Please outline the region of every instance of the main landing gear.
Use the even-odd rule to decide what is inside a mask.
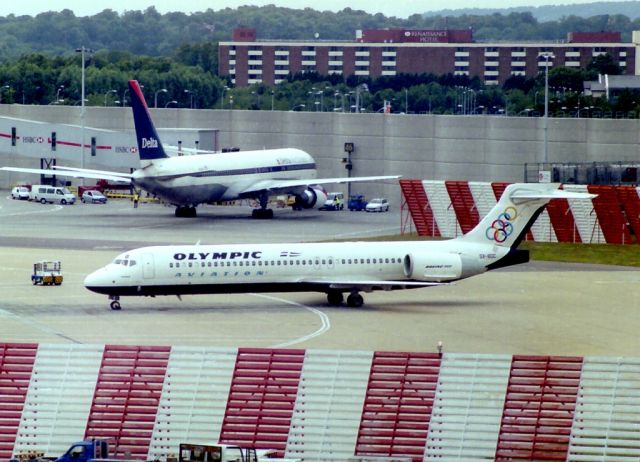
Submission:
[[[347,296],[347,306],[356,308],[362,306],[364,302],[363,298],[356,290]],[[344,298],[342,292],[333,290],[327,293],[327,299],[329,304],[337,306],[343,304]]]
[[[257,208],[252,211],[252,218],[257,219],[273,219],[273,210],[267,208],[268,202],[268,198],[269,198],[267,194],[261,194],[259,198],[259,202],[260,208]]]
[[[112,300],[110,304],[110,308],[113,310],[121,310],[121,306],[119,300],[119,296],[109,296],[109,299]]]
[[[175,212],[175,217],[192,218],[197,216],[197,214],[196,207],[192,206],[177,206]]]

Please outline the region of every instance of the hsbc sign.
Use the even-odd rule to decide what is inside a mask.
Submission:
[[[45,138],[41,136],[33,137],[35,136],[23,136],[22,138],[22,142],[24,143],[37,144],[41,144],[45,142]]]

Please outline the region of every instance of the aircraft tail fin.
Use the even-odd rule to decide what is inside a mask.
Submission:
[[[516,248],[524,238],[539,215],[550,200],[557,199],[591,199],[597,196],[591,194],[570,192],[559,189],[560,183],[516,183],[508,186],[496,205],[480,222],[476,227],[459,239],[466,242],[489,243],[503,247]]]
[[[136,135],[140,159],[141,161],[151,161],[157,159],[167,158],[168,157],[163,147],[152,120],[140,86],[136,80],[130,80],[129,85]]]

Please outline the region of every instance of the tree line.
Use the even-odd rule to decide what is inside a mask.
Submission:
[[[9,15],[0,18],[0,62],[34,52],[49,55],[69,55],[80,45],[96,50],[117,50],[137,55],[158,56],[172,56],[183,44],[212,43],[231,39],[233,29],[241,25],[255,28],[260,39],[315,40],[318,33],[320,40],[354,40],[356,29],[390,28],[449,29],[473,29],[475,39],[481,41],[514,40],[565,40],[569,31],[621,31],[625,42],[631,40],[631,31],[640,29],[640,16],[634,19],[618,14],[599,15],[586,18],[570,15],[557,20],[540,22],[529,12],[513,12],[505,14],[446,16],[428,16],[415,14],[407,18],[390,17],[347,8],[337,12],[285,8],[269,5],[260,7],[244,6],[234,9],[209,10],[188,14],[177,12],[160,14],[153,6],[146,9],[126,11],[121,14],[109,9],[91,16],[78,17],[70,10],[44,12],[33,17]]]

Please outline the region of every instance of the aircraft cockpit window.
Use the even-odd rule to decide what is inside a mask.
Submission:
[[[118,265],[122,264],[122,260],[120,259],[115,259],[113,262],[113,264]]]
[[[136,260],[130,260],[129,265],[130,266],[135,266],[137,264]]]

